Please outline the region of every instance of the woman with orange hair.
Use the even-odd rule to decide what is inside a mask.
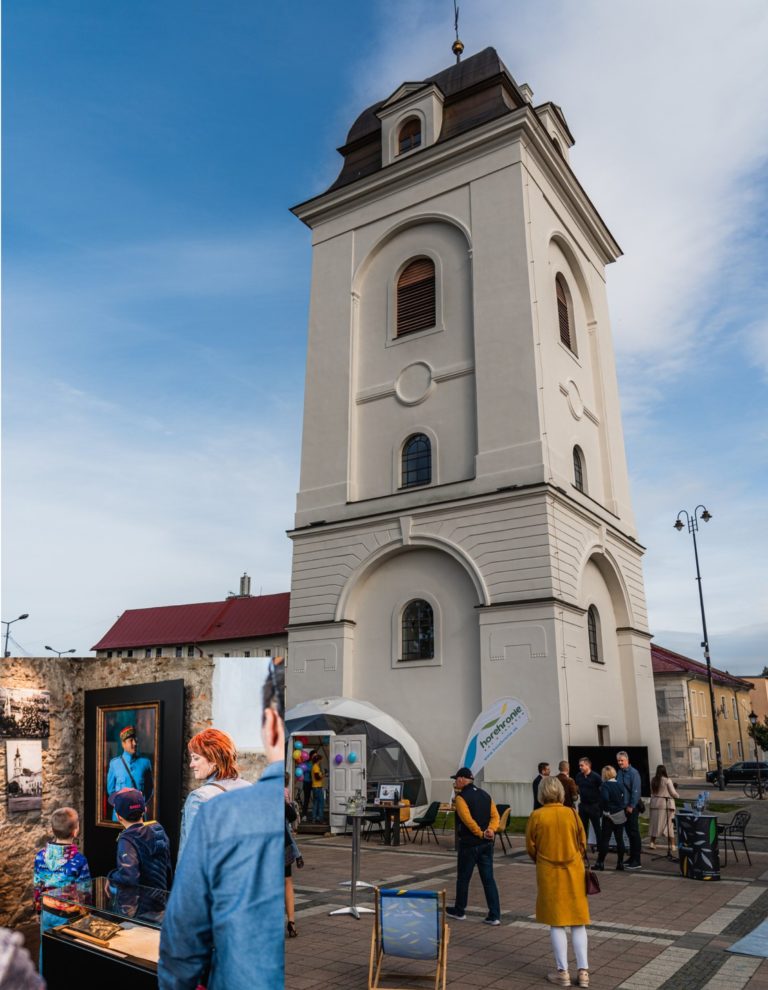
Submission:
[[[190,792],[184,804],[179,845],[179,859],[189,834],[195,817],[202,804],[224,792],[248,786],[249,782],[240,777],[236,759],[236,750],[234,742],[226,732],[212,728],[207,728],[198,733],[189,741],[190,765],[196,780],[205,782],[201,786]]]

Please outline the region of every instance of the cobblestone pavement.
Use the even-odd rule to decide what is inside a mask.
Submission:
[[[609,868],[601,876],[602,893],[590,899],[592,922],[589,929],[591,987],[601,990],[768,990],[768,960],[729,953],[725,949],[762,921],[768,910],[768,852],[753,853],[750,867],[742,850],[737,863],[730,852],[720,882],[697,882],[680,878],[677,864],[644,848],[642,872],[620,874]],[[508,856],[496,849],[495,870],[503,912],[501,928],[482,925],[486,909],[478,876],[472,879],[467,921],[450,921],[448,984],[454,990],[486,987],[513,990],[546,986],[546,974],[554,969],[547,927],[535,923],[535,871],[525,855],[521,837],[514,836]],[[329,911],[349,902],[349,889],[338,886],[350,873],[351,858],[348,837],[300,838],[306,866],[295,873],[298,938],[286,940],[286,990],[360,990],[367,987],[372,915],[329,917]],[[452,836],[444,835],[439,844],[384,847],[377,839],[363,843],[360,879],[377,885],[446,889],[448,904],[452,903],[455,879],[455,855],[451,850]],[[393,959],[384,973],[383,986],[404,986],[425,970],[422,965]],[[358,904],[370,905],[373,897],[368,889],[359,891]],[[387,973],[401,975],[387,981]]]

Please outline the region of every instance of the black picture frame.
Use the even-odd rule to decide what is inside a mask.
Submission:
[[[115,867],[115,842],[117,825],[105,814],[106,790],[105,765],[114,743],[108,736],[113,736],[123,722],[142,721],[132,716],[150,714],[151,731],[145,726],[141,726],[141,741],[146,748],[152,747],[154,793],[149,803],[147,817],[155,818],[163,825],[169,837],[173,859],[177,856],[181,811],[181,798],[184,763],[184,681],[180,679],[153,683],[86,691],[84,697],[85,724],[84,729],[84,850],[89,862],[91,875],[105,875]]]

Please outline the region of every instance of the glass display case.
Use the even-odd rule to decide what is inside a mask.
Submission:
[[[98,979],[109,979],[110,990],[156,988],[161,926],[169,892],[140,886],[130,887],[114,884],[103,876],[47,892],[42,899],[43,921],[42,955],[43,971],[49,990],[72,987],[75,975],[79,985],[90,986]]]

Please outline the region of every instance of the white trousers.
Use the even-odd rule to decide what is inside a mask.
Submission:
[[[567,929],[563,927],[550,927],[550,936],[557,969],[564,971],[568,971],[568,956]],[[570,930],[573,950],[576,960],[577,969],[588,969],[588,946],[586,926],[571,926]]]

